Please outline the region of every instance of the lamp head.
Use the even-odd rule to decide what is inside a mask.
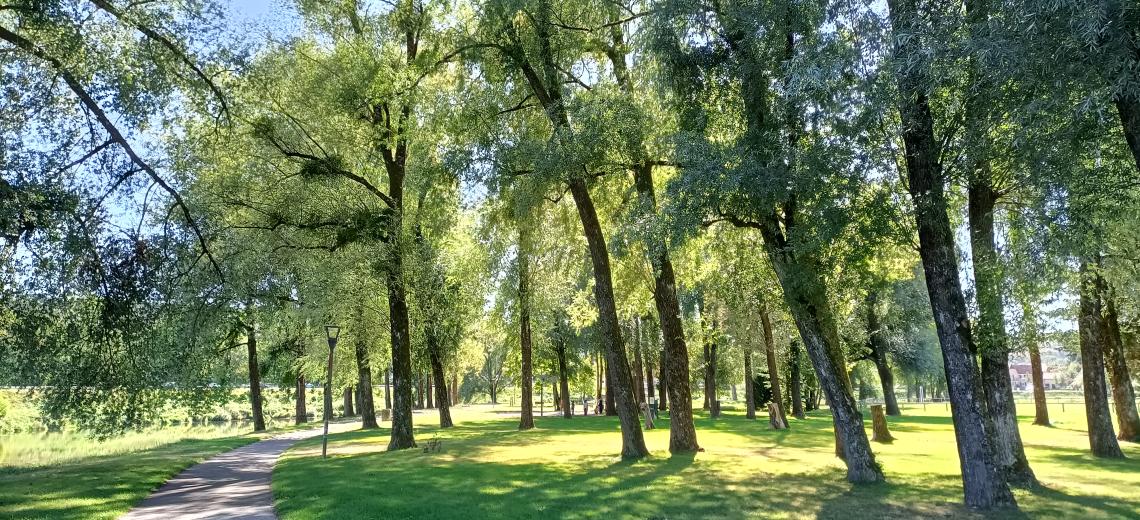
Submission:
[[[330,348],[334,346],[339,338],[340,331],[340,327],[335,325],[325,325],[326,332],[326,336],[329,343],[330,344]]]

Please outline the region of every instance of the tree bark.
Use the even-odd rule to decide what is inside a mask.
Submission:
[[[1104,297],[1105,308],[1104,321],[1107,338],[1105,352],[1114,406],[1117,417],[1119,429],[1118,439],[1133,442],[1140,441],[1140,418],[1137,411],[1136,400],[1129,369],[1126,359],[1123,342],[1113,296],[1110,290]]]
[[[521,414],[519,426],[519,430],[528,430],[534,428],[533,407],[533,368],[532,355],[533,351],[530,318],[530,308],[529,299],[530,295],[529,262],[527,247],[529,248],[525,225],[519,225],[518,260],[518,296],[520,331],[521,363],[520,383],[521,387]]]
[[[1092,453],[1098,457],[1115,458],[1123,458],[1113,427],[1107,401],[1107,386],[1105,380],[1104,350],[1107,336],[1104,325],[1102,296],[1105,292],[1103,279],[1095,270],[1099,264],[1099,257],[1090,260],[1095,266],[1090,268],[1088,259],[1082,259],[1079,269],[1080,281],[1079,328],[1084,397],[1089,440]]]
[[[415,374],[415,409],[424,409],[426,404],[425,399],[425,376],[421,373]]]
[[[658,380],[659,388],[660,403],[659,410],[666,411],[669,407],[669,399],[667,379],[668,377],[668,359],[666,350],[661,350],[661,361],[659,369],[660,375]],[[670,444],[671,454],[674,445],[673,438],[673,425],[671,419],[670,438]],[[691,403],[689,416],[691,417]],[[695,440],[695,427],[693,432]],[[688,367],[686,363],[686,373]]]
[[[385,368],[384,375],[384,387],[385,405],[385,409],[392,410],[392,404],[390,387],[391,385],[391,371],[387,368]]]
[[[439,340],[432,334],[430,339],[431,343],[428,350],[431,367],[431,373],[434,380],[435,401],[438,411],[440,424],[440,428],[449,428],[453,426],[453,421],[450,412],[450,408],[448,392],[448,387],[442,359],[439,351],[443,347],[439,344]]]
[[[745,390],[746,412],[746,419],[754,420],[756,417],[756,407],[753,384],[754,379],[751,355],[751,351],[745,348],[744,354]]]
[[[257,354],[257,347],[256,326],[251,324],[245,327],[247,336],[248,371],[250,386],[250,398],[254,427],[254,431],[260,432],[266,430],[265,419],[263,409],[263,401],[260,377],[260,372]]]
[[[428,409],[435,408],[432,375],[429,366],[429,371],[424,374],[423,390],[425,402],[425,407]]]
[[[800,368],[800,358],[799,345],[797,340],[793,339],[790,344],[789,361],[791,377],[790,386],[791,399],[793,416],[801,420],[805,418]]]
[[[605,415],[610,416],[617,416],[618,414],[615,402],[613,372],[611,365],[608,363],[604,363],[605,385]]]
[[[450,390],[451,399],[450,404],[453,406],[459,406],[459,391],[458,374],[452,374]]]
[[[761,299],[760,311],[767,366],[769,374],[769,382],[772,394],[772,400],[776,405],[776,409],[784,426],[789,427],[783,401],[783,394],[775,348],[775,341],[773,335],[769,310],[766,301]]]
[[[887,420],[882,405],[871,405],[873,429],[873,437],[871,441],[885,443],[891,443],[894,439],[889,430]]]
[[[645,365],[645,381],[647,396],[647,401],[652,401],[656,397],[653,366],[651,362],[647,358]]]
[[[978,383],[968,316],[958,274],[954,237],[948,216],[943,174],[939,160],[939,145],[935,138],[933,119],[927,97],[927,71],[921,66],[908,66],[898,71],[899,108],[901,117],[909,191],[914,202],[920,253],[937,331],[939,337],[950,395],[952,413],[967,506],[982,509],[1016,506],[1016,502],[995,462],[993,449],[982,410],[983,400]],[[895,54],[902,57],[918,57],[924,54],[920,40],[910,37],[917,15],[916,0],[888,0],[889,15],[895,39]]]
[[[707,373],[707,380],[709,397],[710,411],[710,416],[714,418],[719,417],[720,409],[718,402],[718,392],[716,379],[717,375],[717,353],[718,347],[715,341],[709,345],[709,359]]]
[[[557,340],[556,351],[559,374],[559,385],[561,392],[561,400],[563,417],[568,419],[573,417],[573,409],[570,397],[568,381],[568,373],[566,355],[566,346],[564,341],[561,337]]]
[[[895,384],[887,356],[889,348],[883,333],[876,307],[879,295],[875,289],[871,289],[867,295],[866,302],[868,342],[871,348],[872,359],[877,369],[884,397],[885,410],[887,415],[900,416],[901,412],[894,391]]]
[[[390,255],[386,278],[391,332],[392,360],[392,376],[394,387],[392,398],[392,426],[388,450],[393,451],[416,447],[412,423],[412,394],[413,382],[409,330],[409,314],[403,277],[401,253],[395,252]]]
[[[632,371],[635,389],[635,397],[638,404],[646,403],[645,392],[645,382],[643,374],[643,366],[641,326],[640,317],[634,317],[634,339],[632,347],[633,355],[633,362]]]
[[[353,404],[353,388],[351,385],[344,388],[342,393],[343,403],[343,417],[350,417],[355,415]]]
[[[1017,423],[1016,411],[1009,371],[1009,354],[1003,311],[1002,285],[994,239],[995,210],[997,194],[991,182],[988,164],[979,160],[968,186],[968,215],[976,294],[979,311],[977,323],[977,347],[981,354],[981,379],[991,428],[990,437],[993,442],[995,462],[1008,482],[1021,486],[1034,486],[1038,483],[1027,460]]]
[[[598,325],[607,362],[612,367],[614,387],[607,389],[607,394],[613,394],[622,432],[621,457],[626,458],[640,458],[648,455],[636,402],[633,396],[629,364],[624,350],[613,291],[612,276],[609,256],[601,226],[585,178],[575,176],[567,180],[587,241],[595,280],[594,291],[599,313]],[[549,2],[542,2],[536,15],[538,22],[535,27],[541,73],[533,67],[518,44],[507,52],[512,53],[515,62],[551,122],[554,136],[561,136],[563,129],[570,130],[570,123],[562,92],[562,85],[554,59],[549,31],[551,24],[552,8]]]
[[[296,377],[295,388],[295,424],[299,425],[307,422],[306,395],[305,377],[299,373]]]
[[[362,429],[379,428],[376,418],[372,388],[372,376],[366,342],[361,338],[355,341],[355,353],[358,370],[358,382],[359,396],[357,403],[362,422]]]

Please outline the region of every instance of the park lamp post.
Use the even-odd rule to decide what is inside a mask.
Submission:
[[[326,335],[329,349],[328,368],[324,396],[324,430],[322,444],[322,458],[327,458],[327,439],[332,405],[331,390],[333,363],[333,354],[339,338],[340,331],[340,327],[335,325],[325,325]]]

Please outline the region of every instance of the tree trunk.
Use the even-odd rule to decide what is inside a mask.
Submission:
[[[647,401],[653,401],[656,396],[655,387],[653,365],[647,358],[645,365],[645,382],[647,397]]]
[[[982,357],[981,378],[991,428],[990,437],[993,442],[995,462],[1009,483],[1024,486],[1037,486],[1037,481],[1027,460],[1017,423],[1016,411],[1009,371],[1009,353],[1003,311],[1002,285],[994,239],[994,216],[997,194],[991,183],[988,164],[980,163],[968,186],[968,213],[976,294],[979,311],[976,341]]]
[[[425,386],[424,388],[425,378],[421,372],[415,376],[415,409],[425,409]]]
[[[634,317],[634,339],[632,347],[633,355],[633,362],[632,371],[634,384],[635,398],[638,404],[646,403],[643,370],[642,341],[642,337],[641,322],[639,317]]]
[[[384,374],[384,389],[385,405],[385,409],[391,410],[392,406],[390,387],[391,385],[391,373],[389,369],[385,367]]]
[[[791,399],[793,416],[801,420],[805,418],[805,413],[803,403],[803,395],[801,383],[799,343],[793,338],[790,345],[789,359],[791,377],[790,386]]]
[[[706,342],[702,345],[703,351],[702,359],[703,363],[703,391],[702,389],[703,399],[702,410],[711,410],[711,403],[710,401],[712,392],[710,389],[710,345]]]
[[[489,386],[490,386],[490,398],[492,404],[498,404],[497,397],[497,390],[495,382],[491,382]]]
[[[350,417],[355,415],[353,404],[353,395],[354,391],[351,385],[344,388],[342,393],[343,401],[343,417]]]
[[[894,439],[889,430],[886,416],[882,405],[872,405],[871,407],[873,430],[873,437],[871,441],[885,443],[891,443]]]
[[[775,341],[773,336],[769,310],[766,302],[762,298],[761,302],[760,311],[765,349],[766,359],[769,375],[769,382],[772,394],[772,402],[776,403],[776,409],[780,416],[780,420],[787,429],[788,424],[783,402],[782,388],[775,348]]]
[[[304,376],[300,374],[296,375],[295,398],[295,424],[299,425],[307,422],[306,384]]]
[[[605,415],[610,416],[617,416],[618,414],[615,403],[614,386],[613,378],[614,374],[611,366],[608,362],[604,364],[605,384]]]
[[[459,391],[458,374],[452,374],[450,390],[451,399],[450,404],[453,406],[459,406]]]
[[[521,372],[520,376],[521,394],[521,414],[519,426],[519,430],[528,430],[534,428],[533,407],[533,384],[532,339],[530,317],[530,295],[529,262],[528,251],[529,243],[525,225],[519,225],[518,262],[518,286],[521,360]]]
[[[431,373],[434,380],[435,398],[435,403],[438,409],[440,428],[449,428],[453,426],[452,416],[451,418],[447,382],[442,359],[439,352],[442,347],[439,343],[438,338],[434,338],[434,333],[431,339],[431,344],[428,350],[431,367]]]
[[[1123,94],[1118,95],[1114,101],[1116,105],[1128,146],[1132,153],[1138,172],[1140,172],[1140,95],[1133,93],[1129,95]],[[1136,60],[1140,60],[1139,55]],[[1133,37],[1139,39],[1140,37]]]
[[[596,386],[595,399],[597,402],[601,402],[604,398],[603,393],[603,383],[604,371],[600,355],[596,354],[594,356]]]
[[[718,401],[716,374],[717,364],[717,344],[714,342],[709,345],[709,363],[707,371],[707,379],[710,408],[710,417],[717,418],[720,414],[720,409]]]
[[[409,315],[403,278],[401,253],[394,252],[389,255],[386,280],[387,286],[391,333],[392,361],[392,377],[394,388],[391,398],[392,422],[390,440],[387,450],[392,451],[416,447],[412,425],[413,385],[409,329]],[[386,388],[386,402],[389,395]]]
[[[1079,270],[1081,283],[1078,324],[1079,328],[1084,397],[1089,440],[1092,453],[1098,457],[1123,458],[1113,427],[1107,401],[1107,387],[1105,379],[1104,349],[1108,333],[1104,330],[1103,303],[1101,296],[1105,293],[1103,278],[1094,270],[1099,268],[1099,256],[1090,261],[1095,265],[1090,269],[1089,260],[1082,259]]]
[[[934,123],[927,97],[927,71],[910,66],[898,72],[899,101],[909,190],[914,203],[920,250],[930,301],[942,351],[967,506],[982,509],[1015,506],[1016,502],[995,462],[993,449],[982,410],[983,400],[978,383],[968,316],[958,274],[954,237],[948,216],[943,174],[939,160],[939,146],[934,135]],[[909,38],[918,15],[914,0],[888,0],[889,16],[895,37],[896,55],[904,57],[919,56],[924,52],[919,39]]]
[[[434,387],[430,367],[428,372],[424,374],[424,386],[425,404],[427,409],[435,408],[434,397]]]
[[[756,407],[753,384],[754,379],[751,355],[751,351],[746,347],[744,351],[745,392],[746,410],[746,419],[754,420],[756,417]]]
[[[669,399],[668,374],[668,368],[669,364],[666,350],[661,350],[660,376],[658,380],[660,401],[659,410],[664,411],[669,408]],[[674,432],[674,426],[671,419],[670,432],[670,447],[671,453],[677,453],[673,451],[674,442],[673,440]],[[693,433],[692,439],[695,439],[695,427]],[[691,403],[689,417],[691,418]],[[685,451],[678,448],[678,452]],[[686,373],[688,367],[686,362]],[[684,391],[687,395],[688,390]]]
[[[1126,359],[1119,321],[1111,291],[1104,296],[1105,309],[1104,322],[1107,339],[1105,353],[1113,399],[1114,407],[1117,417],[1119,429],[1118,439],[1133,442],[1140,441],[1140,418],[1137,411],[1136,400],[1129,369]]]
[[[362,422],[362,429],[378,428],[375,411],[373,394],[372,375],[366,342],[362,338],[355,341],[355,353],[358,370],[358,382],[359,396],[357,403]]]
[[[882,472],[875,460],[863,424],[863,420],[853,396],[839,339],[837,326],[828,304],[826,287],[816,267],[817,263],[814,259],[797,256],[780,229],[776,217],[772,214],[761,227],[765,249],[782,287],[785,301],[793,317],[817,376],[817,380],[830,406],[838,442],[837,454],[842,453],[847,466],[847,479],[853,483],[881,482],[884,478]]]
[[[888,363],[887,354],[889,347],[883,334],[876,309],[878,294],[875,289],[870,289],[866,299],[867,325],[868,339],[872,353],[872,358],[877,370],[883,392],[886,414],[898,417],[901,413],[894,390],[895,385],[892,372]]]
[[[254,427],[254,431],[260,432],[266,430],[265,419],[263,409],[263,403],[259,365],[257,355],[257,345],[256,328],[254,325],[246,326],[247,341],[248,365],[248,371],[250,386],[250,398]]]
[[[552,385],[552,403],[553,401],[555,411],[557,412],[562,410],[562,401],[558,389],[558,385]]]
[[[568,419],[573,417],[573,410],[569,392],[567,362],[566,357],[566,347],[564,342],[560,337],[556,350],[558,363],[559,377],[559,385],[561,392],[561,402],[563,417]]]

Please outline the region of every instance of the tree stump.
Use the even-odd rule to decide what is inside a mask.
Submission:
[[[889,430],[883,405],[873,405],[869,408],[871,409],[873,424],[873,436],[872,441],[876,442],[887,443],[892,442],[894,439]]]
[[[787,429],[788,425],[783,420],[776,403],[769,402],[768,405],[769,423],[771,428],[776,430]]]

